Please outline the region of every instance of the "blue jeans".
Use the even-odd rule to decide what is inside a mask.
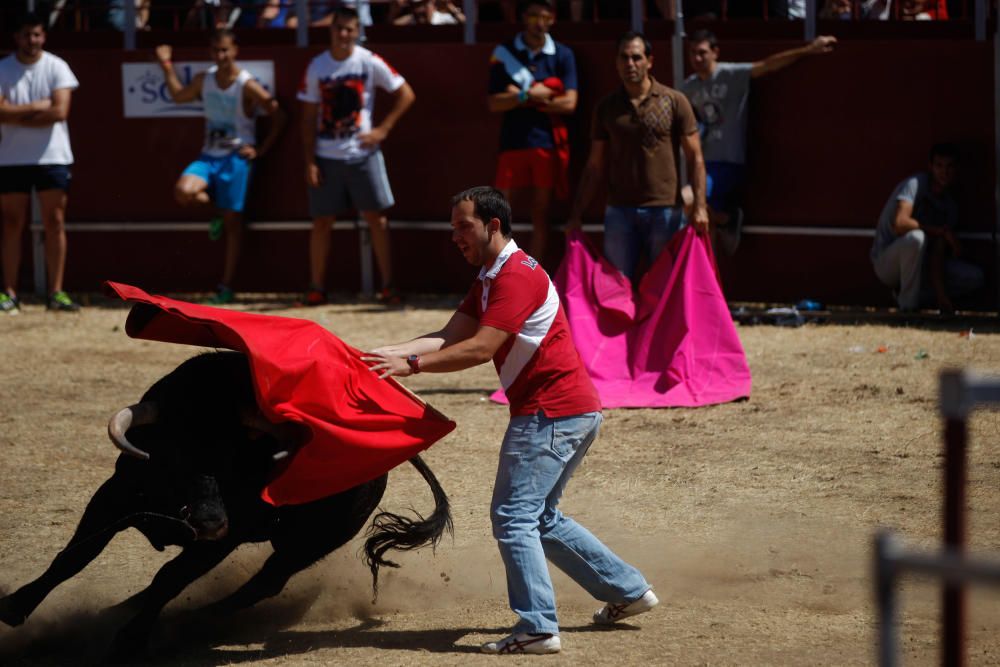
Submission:
[[[562,513],[557,506],[566,484],[594,441],[603,418],[599,412],[551,419],[540,414],[512,418],[503,441],[491,508],[493,530],[505,567],[511,609],[521,617],[513,632],[559,633],[553,588],[546,562],[546,558],[598,600],[617,603],[634,601],[651,588],[638,570],[623,561],[586,529]]]
[[[629,279],[633,279],[640,256],[645,256],[651,266],[674,234],[682,229],[686,224],[682,207],[618,207],[608,206],[605,212],[604,256]]]

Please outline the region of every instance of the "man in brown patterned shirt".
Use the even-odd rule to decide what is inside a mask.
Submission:
[[[600,101],[595,110],[591,132],[591,148],[567,225],[567,230],[580,228],[582,214],[607,173],[608,199],[605,215],[604,255],[623,273],[633,280],[641,255],[651,264],[672,236],[689,221],[684,219],[680,177],[680,155],[683,150],[695,202],[690,221],[701,232],[707,232],[709,222],[706,201],[706,173],[695,116],[689,101],[683,94],[657,82],[650,73],[653,63],[650,42],[640,33],[628,32],[618,41],[617,70],[624,86]]]

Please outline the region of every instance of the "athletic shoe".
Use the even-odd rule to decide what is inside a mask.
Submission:
[[[516,633],[497,641],[481,644],[481,652],[491,654],[549,654],[558,653],[561,649],[561,643],[558,635],[546,634]]]
[[[744,216],[742,209],[736,206],[730,214],[729,220],[727,224],[718,228],[720,249],[728,256],[734,255],[740,242]]]
[[[209,239],[213,241],[219,240],[223,234],[224,227],[222,218],[217,216],[211,219],[209,225],[209,232],[208,230]]]
[[[47,306],[48,310],[68,312],[74,312],[80,309],[79,304],[73,302],[67,294],[63,291],[57,291],[50,294],[48,299]]]
[[[209,305],[217,305],[228,304],[234,301],[234,291],[226,285],[220,284],[217,287],[217,293],[203,302]]]
[[[647,612],[656,606],[659,601],[651,589],[645,592],[641,597],[629,603],[608,603],[593,614],[593,623],[601,625],[609,625],[633,616]]]
[[[383,304],[389,306],[402,304],[402,297],[394,287],[386,287],[376,294],[376,299]]]
[[[306,292],[304,298],[304,305],[312,307],[313,306],[319,306],[327,303],[327,295],[325,291],[311,286]]]
[[[20,312],[20,305],[19,301],[16,297],[12,297],[6,293],[0,292],[0,314],[9,315],[18,315]]]

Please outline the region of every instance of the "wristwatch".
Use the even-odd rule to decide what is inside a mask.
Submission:
[[[419,355],[409,355],[406,360],[413,374],[417,374],[421,372],[420,365],[420,359]]]

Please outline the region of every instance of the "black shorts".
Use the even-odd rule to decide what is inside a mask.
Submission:
[[[70,165],[17,165],[15,166],[0,166],[0,194],[13,193],[29,193],[33,190],[42,191],[55,189],[68,191],[71,179]]]

